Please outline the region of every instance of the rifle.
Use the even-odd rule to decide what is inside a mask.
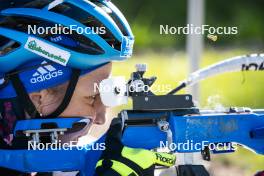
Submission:
[[[146,70],[146,65],[137,65],[137,71],[132,73],[131,78],[124,86],[120,86],[124,81],[112,79],[104,81],[100,84],[100,89],[107,85],[111,85],[111,92],[105,92],[101,90],[101,98],[104,103],[109,106],[115,106],[119,104],[127,103],[128,96],[132,98],[133,108],[129,110],[123,110],[118,114],[118,118],[121,118],[123,123],[123,136],[122,140],[125,146],[154,150],[163,146],[172,153],[201,153],[204,160],[210,160],[210,154],[221,154],[235,151],[237,145],[246,147],[255,152],[262,155],[264,154],[264,109],[236,108],[229,108],[222,112],[211,110],[201,110],[194,105],[191,95],[187,94],[179,95],[173,95],[179,90],[189,85],[193,84],[210,76],[226,72],[236,71],[263,70],[264,55],[250,55],[232,58],[191,74],[189,78],[182,82],[180,86],[170,92],[166,95],[156,95],[148,89],[146,91],[144,87],[153,85],[157,77],[144,78],[144,74]],[[95,163],[100,156],[100,152],[92,150],[93,146],[104,142],[104,136],[97,141],[81,147],[76,145],[72,150],[0,150],[0,166],[25,172],[72,171],[80,171],[80,176],[86,176],[93,175],[94,165],[88,163]],[[40,142],[40,137],[44,135],[49,136],[52,143],[57,143],[58,135],[62,135],[67,131],[73,129],[74,126],[83,126],[82,117],[70,118],[42,119],[24,120],[18,121],[14,130],[14,135],[26,137],[38,145]],[[182,165],[177,167],[178,176],[204,176],[209,175],[205,168],[201,165]],[[109,97],[115,97],[116,101],[108,101]]]

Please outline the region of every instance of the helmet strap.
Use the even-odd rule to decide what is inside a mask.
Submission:
[[[12,83],[17,95],[18,100],[20,103],[22,108],[27,112],[30,117],[34,117],[39,118],[40,116],[40,115],[35,106],[31,100],[21,80],[20,79],[18,74],[13,74],[9,76],[9,81],[10,79]]]
[[[12,83],[17,95],[18,101],[20,102],[21,108],[23,108],[28,114],[31,118],[40,118],[42,117],[31,100],[27,92],[27,91],[22,82],[20,79],[18,74],[11,74],[10,76],[9,74],[9,79]],[[72,72],[68,87],[67,88],[64,98],[58,108],[51,114],[47,116],[44,117],[46,118],[56,118],[66,109],[70,102],[72,97],[81,73],[81,70],[77,69],[72,69]]]
[[[64,98],[58,108],[51,114],[47,116],[44,117],[46,118],[56,118],[66,109],[70,102],[72,97],[78,81],[81,73],[81,70],[77,69],[72,69],[71,80],[70,78],[69,84],[66,91]]]

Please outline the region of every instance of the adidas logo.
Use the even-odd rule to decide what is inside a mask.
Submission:
[[[43,82],[47,80],[49,80],[53,78],[55,78],[59,76],[63,75],[63,71],[61,70],[56,70],[56,68],[54,68],[54,67],[50,65],[45,65],[47,66],[41,66],[37,69],[37,73],[36,71],[32,76],[33,76],[30,80],[31,83],[34,84],[41,82]],[[42,64],[48,64],[46,63],[48,62],[44,61],[40,64],[44,65]]]

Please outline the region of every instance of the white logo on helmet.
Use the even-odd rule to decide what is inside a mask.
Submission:
[[[54,67],[50,65],[45,65],[47,66],[40,66],[37,70],[32,76],[33,76],[30,80],[31,83],[34,84],[50,80],[54,78],[56,78],[63,75],[63,71],[61,70],[56,70],[56,68],[54,68]],[[45,64],[48,62],[44,61],[40,64]]]
[[[25,44],[24,48],[38,55],[64,66],[66,66],[71,56],[70,52],[66,51],[49,44],[42,41],[36,38],[32,37],[28,37],[27,43]]]

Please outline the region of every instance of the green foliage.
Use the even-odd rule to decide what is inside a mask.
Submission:
[[[238,168],[243,173],[247,176],[252,176],[257,173],[255,172],[261,171],[263,170],[264,162],[264,156],[262,155],[258,155],[244,148],[240,147],[239,147],[237,151],[233,153],[220,155],[215,155],[213,159],[213,161],[221,163],[223,166],[227,168],[234,167]]]
[[[180,27],[186,26],[187,12],[187,0],[168,0],[164,1],[156,0],[142,0],[138,1],[126,0],[113,0],[125,15],[130,23],[136,37],[136,46],[141,49],[144,49],[141,47],[156,48],[167,47],[172,48],[179,47],[184,48],[186,35],[160,35],[160,25],[166,25]],[[264,0],[230,0],[209,0],[205,1],[206,5],[205,10],[205,24],[218,27],[219,26],[237,26],[239,33],[236,35],[220,35],[217,43],[213,45],[213,47],[217,47],[225,45],[239,46],[241,45],[246,46],[251,45],[264,47],[264,32],[263,34],[264,24],[263,20],[264,12],[263,8],[264,6]],[[212,47],[212,43],[207,40],[205,35],[206,44]]]

